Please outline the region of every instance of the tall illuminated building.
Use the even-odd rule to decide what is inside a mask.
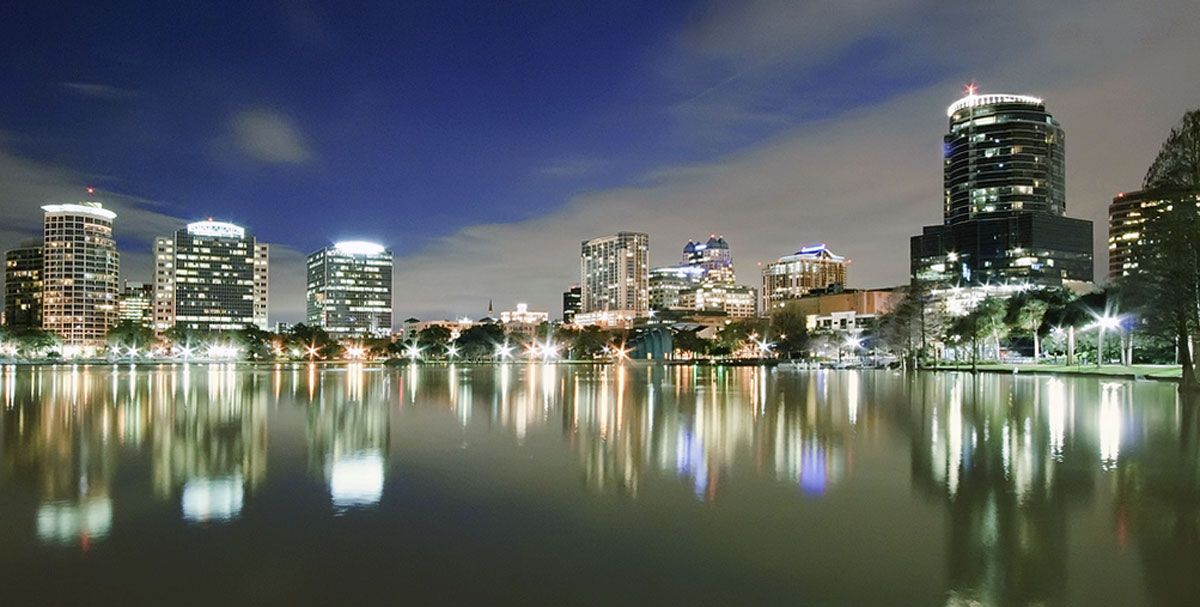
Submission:
[[[823,289],[835,285],[845,285],[849,260],[842,256],[833,254],[825,244],[803,247],[793,255],[785,256],[775,262],[767,264],[762,271],[762,294],[764,311],[768,313],[780,307],[788,300],[802,297],[814,290]]]
[[[576,323],[582,324],[624,322],[646,315],[649,309],[649,234],[636,232],[620,232],[616,234],[583,241],[581,248],[580,267],[581,307],[580,314],[576,316]]]
[[[753,287],[737,286],[730,246],[723,237],[714,234],[706,241],[688,241],[684,247],[680,265],[655,268],[650,271],[649,284],[650,309],[658,311],[669,310],[724,313],[732,317],[747,317],[755,315],[757,310],[757,292]]]
[[[96,202],[82,202],[73,204],[52,204],[44,206],[43,265],[43,308],[42,328],[60,335],[68,347],[99,347],[104,345],[107,331],[117,323],[117,301],[119,293],[119,256],[113,236],[113,224],[116,214]]]
[[[1109,230],[1108,245],[1109,253],[1108,280],[1114,280],[1129,274],[1137,268],[1136,248],[1145,242],[1144,230],[1146,221],[1156,213],[1168,208],[1190,205],[1200,210],[1200,189],[1176,188],[1159,188],[1123,193],[1113,198],[1109,206]]]
[[[43,249],[40,243],[28,242],[5,253],[5,294],[4,321],[7,327],[18,330],[40,328],[42,321],[42,297]]]
[[[236,330],[251,325],[266,330],[269,277],[269,246],[258,242],[242,227],[231,223],[208,220],[190,223],[171,237],[156,237],[154,245],[155,268],[153,305],[155,330],[161,332],[176,326],[199,331]]]
[[[319,326],[332,335],[351,335],[385,337],[390,335],[392,324],[392,281],[393,255],[380,244],[357,241],[345,241],[323,248],[309,255],[307,259],[307,289],[306,322],[311,326]]]
[[[689,240],[685,246],[682,258],[682,265],[689,267],[699,267],[705,270],[704,278],[706,282],[723,283],[731,284],[735,281],[731,251],[729,245],[723,237],[714,234],[705,242],[696,242]]]
[[[911,238],[911,277],[945,286],[1024,284],[1051,286],[1092,281],[1092,222],[1065,217],[1065,132],[1038,97],[1008,94],[977,94],[971,86],[967,95],[948,107],[949,130],[943,139],[943,224],[925,227],[922,234]]]

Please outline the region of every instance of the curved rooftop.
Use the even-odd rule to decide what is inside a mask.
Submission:
[[[83,215],[88,215],[109,220],[115,219],[116,213],[110,210],[104,209],[100,203],[96,202],[81,202],[74,204],[70,203],[64,204],[53,204],[45,205],[41,208],[47,213],[57,213]]]
[[[1044,105],[1043,99],[1031,96],[1004,93],[979,95],[971,93],[958,100],[947,108],[947,117],[953,116],[957,112],[966,108],[1007,103],[1026,104],[1040,107]]]

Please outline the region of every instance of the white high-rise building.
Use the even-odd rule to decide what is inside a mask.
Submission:
[[[251,324],[265,330],[267,326],[269,246],[258,242],[241,227],[231,223],[208,220],[191,223],[171,237],[155,238],[154,307],[154,327],[159,333],[177,325],[196,330],[237,330]]]
[[[615,324],[646,315],[649,309],[649,234],[634,232],[620,232],[613,235],[593,239],[582,242],[580,268],[581,300],[581,311],[574,321],[579,324]]]
[[[66,345],[72,347],[103,348],[108,330],[116,324],[118,313],[117,303],[120,290],[119,275],[119,256],[113,236],[113,224],[116,214],[96,202],[82,202],[75,204],[53,204],[44,206],[43,299],[42,328],[62,336]]]

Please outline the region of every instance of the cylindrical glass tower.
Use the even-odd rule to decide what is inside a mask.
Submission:
[[[1041,99],[1024,95],[998,94],[979,95],[972,92],[948,107],[949,131],[944,138],[944,224],[955,225],[972,218],[1013,216],[1031,212],[1062,216],[1065,212],[1065,142],[1062,127],[1047,111]]]

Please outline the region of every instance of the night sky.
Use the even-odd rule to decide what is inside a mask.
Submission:
[[[577,279],[580,240],[621,230],[648,231],[655,265],[674,262],[687,239],[723,233],[732,247],[740,282],[758,286],[758,264],[818,241],[851,258],[850,286],[886,286],[906,282],[908,237],[940,219],[941,136],[946,127],[945,108],[973,81],[984,91],[1041,95],[1067,132],[1068,214],[1096,221],[1097,267],[1104,266],[1105,206],[1116,192],[1136,189],[1160,142],[1186,110],[1200,106],[1200,4],[1193,2],[976,3],[906,2],[560,2],[396,2],[124,2],[116,9],[93,3],[20,2],[6,6],[0,30],[0,212],[0,248],[40,232],[40,204],[82,199],[87,184],[117,213],[123,278],[149,281],[149,240],[207,216],[237,222],[272,245],[271,321],[297,321],[303,315],[303,255],[335,240],[372,238],[396,252],[396,319],[480,315],[493,298],[499,311],[521,300],[557,316],[559,293]]]

